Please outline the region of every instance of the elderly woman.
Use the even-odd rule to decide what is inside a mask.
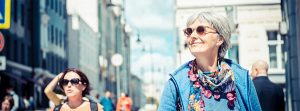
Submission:
[[[8,95],[4,97],[1,101],[1,111],[10,111],[14,105],[14,101],[12,96]]]
[[[85,74],[81,71],[77,69],[71,68],[65,70],[59,79],[59,85],[63,90],[67,98],[66,102],[55,107],[54,110],[55,111],[68,111],[72,110],[77,111],[87,111],[91,110],[92,111],[96,110],[99,111],[103,111],[102,107],[100,104],[90,100],[87,100],[83,99],[84,96],[89,93],[90,88],[89,85],[89,81]]]
[[[245,111],[259,111],[261,110],[254,86],[248,74],[248,71],[230,60],[224,58],[227,50],[230,44],[230,39],[232,28],[228,19],[220,15],[210,12],[201,12],[190,17],[186,23],[187,27],[184,31],[189,49],[195,59],[183,65],[170,75],[171,77],[167,83],[163,91],[158,111],[172,111],[176,110],[191,111],[230,111],[234,110]]]

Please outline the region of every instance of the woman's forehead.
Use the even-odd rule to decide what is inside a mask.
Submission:
[[[190,23],[189,27],[196,27],[200,25],[207,26],[211,26],[208,22],[204,21],[199,21],[198,20],[194,21],[191,25]]]
[[[67,73],[66,74],[64,77],[64,79],[71,78],[80,78],[80,76],[76,73],[72,71],[71,71]]]

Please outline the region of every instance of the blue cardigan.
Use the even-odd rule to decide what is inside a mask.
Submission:
[[[187,75],[187,73],[190,69],[188,65],[191,61],[183,65],[174,72],[174,73],[170,74],[171,78],[170,79],[166,84],[164,88],[164,90],[162,94],[159,106],[158,111],[176,111],[176,99],[177,101],[176,90],[174,84],[175,83],[178,87],[179,95],[181,99],[181,101],[182,111],[188,111],[188,101],[190,89],[190,81]],[[234,72],[235,83],[236,89],[237,100],[239,107],[240,111],[261,111],[261,109],[257,95],[255,88],[251,79],[249,76],[248,71],[237,64],[232,62],[231,60],[226,59],[225,62],[228,63]],[[172,83],[171,79],[173,79],[174,83]]]

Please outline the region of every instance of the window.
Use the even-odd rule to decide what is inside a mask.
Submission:
[[[60,30],[59,37],[59,46],[62,47],[62,37],[63,39],[62,35],[63,36],[61,31]]]
[[[50,39],[51,35],[51,27],[50,29],[51,25],[49,23],[48,28],[48,41],[52,40]]]
[[[62,2],[58,1],[58,15],[61,16],[61,3]]]
[[[53,9],[54,0],[49,0],[51,4],[50,3],[50,8]]]
[[[52,24],[51,26],[51,43],[55,42],[54,41],[54,28]]]
[[[17,22],[17,17],[18,19],[17,15],[18,17],[18,5],[17,1],[19,0],[14,0],[14,7],[13,5],[14,9],[14,21]]]
[[[284,45],[284,41],[282,37],[280,35],[277,30],[270,30],[272,31],[267,31],[268,41],[269,50],[269,54],[270,58],[269,59],[270,65],[270,69],[284,69],[285,67],[285,55],[286,51]]]
[[[21,26],[24,26],[25,16],[25,10],[24,3],[22,3],[21,6],[21,15],[20,13],[21,17],[20,15],[21,19]]]
[[[58,45],[58,31],[59,31],[56,27],[55,29],[55,36],[54,41],[55,39],[54,44],[57,45]]]
[[[25,49],[26,51],[24,44],[25,43],[21,43],[21,47],[20,48],[21,52],[20,55],[17,56],[25,55]],[[25,57],[20,57],[20,62],[21,64],[25,64]]]

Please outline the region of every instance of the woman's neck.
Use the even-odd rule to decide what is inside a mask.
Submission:
[[[212,72],[216,71],[218,62],[218,60],[217,56],[213,57],[213,56],[208,57],[210,56],[205,57],[201,56],[202,57],[196,57],[197,69],[199,69],[203,72]]]
[[[83,101],[82,97],[78,97],[74,98],[70,99],[72,98],[68,98],[68,106],[72,109],[79,107],[83,102]]]

